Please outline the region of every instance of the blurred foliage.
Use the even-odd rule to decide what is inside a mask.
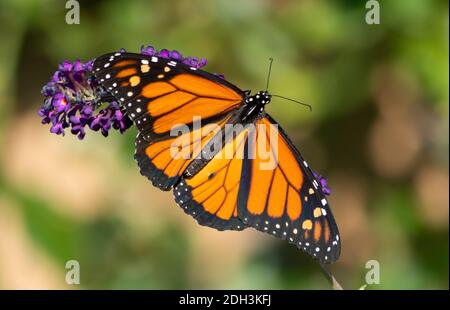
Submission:
[[[227,79],[245,89],[259,90],[264,87],[269,56],[274,58],[270,91],[313,104],[313,113],[287,101],[274,100],[267,109],[283,126],[315,169],[329,178],[333,193],[330,200],[343,238],[342,259],[331,268],[344,288],[357,288],[364,284],[365,262],[373,258],[381,264],[381,285],[370,285],[366,289],[448,289],[448,130],[449,82],[448,1],[402,0],[381,1],[381,25],[365,24],[365,1],[224,0],[164,1],[81,1],[81,24],[72,26],[65,23],[65,0],[0,0],[0,146],[0,288],[73,288],[64,283],[65,261],[76,258],[81,264],[81,288],[145,288],[162,289],[197,288],[253,288],[298,289],[330,288],[317,264],[301,252],[281,241],[249,231],[220,233],[201,227],[176,207],[169,193],[160,192],[140,176],[133,160],[134,128],[123,136],[115,134],[106,139],[90,131],[82,143],[70,135],[62,139],[47,132],[48,128],[40,125],[36,112],[41,102],[40,90],[63,59],[87,60],[122,47],[137,52],[142,44],[152,44],[159,48],[178,49],[184,54],[208,58],[208,71],[223,73]]]

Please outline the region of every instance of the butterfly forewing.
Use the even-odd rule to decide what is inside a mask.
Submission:
[[[173,60],[155,56],[149,56],[138,54],[117,52],[98,57],[94,63],[94,73],[96,78],[105,89],[114,96],[121,105],[125,107],[128,115],[134,122],[137,128],[142,134],[142,138],[149,141],[153,141],[164,138],[179,124],[191,126],[195,119],[200,119],[203,124],[214,122],[241,106],[244,94],[239,88],[214,75]]]
[[[238,214],[244,223],[257,229],[288,241],[323,262],[328,263],[334,262],[339,257],[340,251],[339,233],[327,201],[318,182],[313,175],[307,164],[284,132],[272,118],[267,115],[256,122],[254,138],[247,141],[242,169],[242,175],[238,200]],[[270,155],[264,158],[261,153],[266,149]]]
[[[243,92],[235,86],[216,76],[176,61],[160,57],[118,52],[105,55],[96,59],[94,63],[94,72],[97,80],[126,110],[127,115],[133,120],[139,132],[136,142],[136,151],[135,158],[140,168],[141,174],[149,178],[154,185],[164,190],[169,190],[175,185],[188,165],[200,152],[204,144],[211,138],[206,128],[212,124],[221,126],[229,119],[233,112],[242,105]],[[191,138],[189,158],[172,158],[171,145],[180,137],[180,132],[191,132],[186,136]]]

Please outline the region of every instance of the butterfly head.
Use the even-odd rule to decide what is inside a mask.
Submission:
[[[271,95],[266,91],[260,91],[253,95],[249,95],[246,99],[246,103],[252,105],[258,106],[263,108],[263,107],[271,101]]]

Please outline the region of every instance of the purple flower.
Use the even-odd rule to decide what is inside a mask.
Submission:
[[[207,64],[207,60],[203,58],[201,58],[198,63],[198,67],[200,68],[206,66]]]
[[[58,113],[67,112],[68,108],[70,107],[65,97],[62,93],[56,93],[52,98],[52,105],[53,107]]]
[[[72,69],[72,63],[68,62],[70,61],[64,60],[59,66],[59,68],[58,66],[60,72],[70,72]]]
[[[84,69],[84,64],[81,63],[80,60],[76,60],[73,64],[73,66],[72,70],[76,73],[82,73]]]
[[[55,123],[50,129],[50,132],[58,135],[64,135],[65,133],[63,128],[63,124],[59,122]]]
[[[141,54],[151,56],[156,56],[176,61],[181,62],[191,67],[195,67],[195,68],[199,69],[207,65],[207,60],[203,58],[199,59],[196,57],[183,57],[179,51],[175,50],[171,51],[167,49],[163,49],[159,51],[154,48],[154,47],[150,45],[146,47],[142,46],[141,49]]]
[[[176,60],[182,60],[182,56],[181,53],[177,52],[179,51],[174,50],[170,52],[170,58]]]
[[[141,54],[145,55],[152,56],[156,54],[156,51],[153,46],[150,46],[146,47],[142,46],[141,49]]]
[[[106,138],[111,128],[123,133],[132,125],[132,121],[124,114],[124,110],[104,88],[98,83],[93,74],[93,59],[84,63],[79,60],[72,62],[65,60],[58,66],[58,70],[53,74],[49,82],[43,87],[42,92],[45,98],[43,104],[38,111],[38,115],[42,118],[42,124],[51,124],[50,132],[60,135],[65,135],[65,129],[70,127],[70,132],[80,139],[85,138],[86,128],[96,131],[100,131]],[[206,59],[194,57],[184,57],[179,51],[164,49],[157,51],[154,46],[141,47],[141,55],[156,56],[180,62],[192,67],[201,68],[207,64]],[[120,49],[119,52],[124,53],[126,49]]]
[[[38,115],[42,118],[42,124],[51,124],[50,132],[59,135],[65,135],[65,128],[70,128],[70,132],[75,135],[80,139],[85,138],[85,127],[100,131],[106,137],[111,127],[118,130],[122,133],[131,126],[132,122],[129,118],[123,115],[122,108],[114,101],[103,100],[101,96],[104,92],[103,88],[99,85],[92,74],[93,61],[89,61],[84,63],[78,60],[74,62],[65,61],[61,63],[49,82],[43,87],[42,94],[46,97],[44,103],[38,111]],[[103,105],[107,106],[102,109],[98,108]]]
[[[168,59],[170,58],[170,51],[166,49],[163,49],[159,51],[157,55],[160,57]]]
[[[319,174],[315,172],[313,172],[314,177],[320,182],[321,188],[323,194],[328,196],[331,195],[331,189],[329,188],[327,179],[322,176]]]

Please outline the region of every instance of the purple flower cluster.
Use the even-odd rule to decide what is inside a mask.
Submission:
[[[42,88],[42,93],[45,97],[44,103],[39,110],[38,114],[42,119],[42,124],[51,124],[50,132],[60,135],[65,135],[65,130],[70,128],[70,132],[75,135],[81,140],[85,137],[85,129],[88,128],[95,131],[100,131],[106,138],[111,128],[118,130],[122,133],[132,125],[132,121],[124,114],[124,110],[115,100],[96,80],[92,72],[93,60],[83,63],[77,60],[72,63],[68,61],[61,63],[49,82]],[[208,63],[206,59],[194,57],[183,57],[181,53],[175,50],[171,51],[166,49],[158,50],[151,46],[141,46],[141,54],[151,56],[157,56],[183,63],[191,67],[202,68]],[[119,52],[126,52],[124,48]]]
[[[60,135],[65,135],[65,129],[70,128],[71,133],[75,135],[80,139],[83,139],[85,135],[85,128],[87,127],[95,131],[100,131],[106,137],[111,128],[117,129],[122,133],[133,124],[130,119],[124,115],[123,111],[117,103],[110,99],[103,100],[102,96],[106,93],[98,84],[92,74],[92,70],[93,60],[83,63],[78,60],[72,63],[65,61],[59,65],[58,69],[53,75],[50,81],[43,87],[42,94],[46,97],[43,106],[39,109],[38,113],[42,118],[42,124],[51,124],[50,132]],[[106,107],[97,111],[102,105],[107,105]]]
[[[319,174],[315,172],[313,172],[314,177],[320,182],[322,191],[323,194],[328,196],[331,195],[331,189],[329,188],[327,179],[322,176]]]
[[[207,65],[207,60],[203,58],[191,57],[192,56],[183,57],[181,53],[175,50],[171,51],[167,50],[168,49],[163,49],[159,51],[154,48],[154,47],[150,45],[146,47],[142,46],[141,49],[141,54],[151,56],[155,56],[173,60],[179,62],[183,63],[191,67],[199,69]]]

